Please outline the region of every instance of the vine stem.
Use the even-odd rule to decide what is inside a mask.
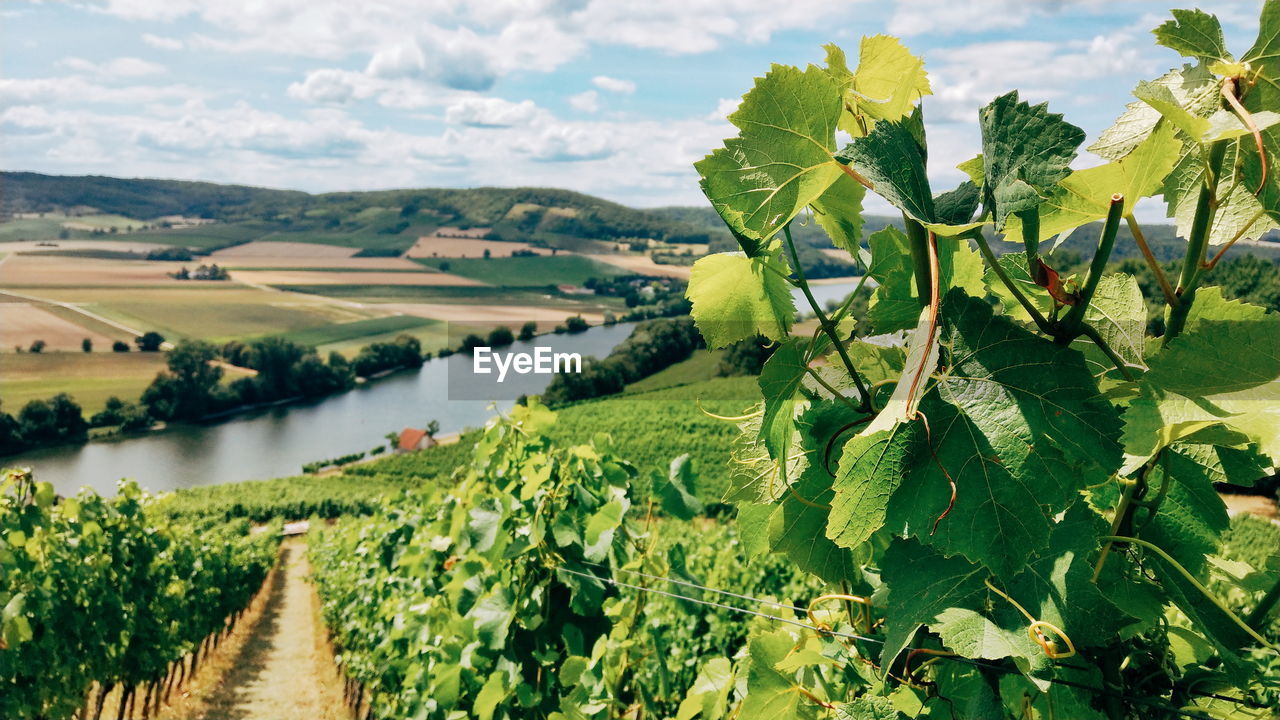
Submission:
[[[1139,225],[1133,215],[1129,214],[1125,218],[1133,239],[1138,246],[1145,260],[1155,276],[1166,299],[1166,304],[1172,307],[1178,304],[1178,296],[1151,250]]]
[[[1229,609],[1215,596],[1191,573],[1166,552],[1155,544],[1139,538],[1124,536],[1112,535],[1099,538],[1111,542],[1121,542],[1135,544],[1145,548],[1157,554],[1187,580],[1193,587],[1222,612],[1228,616],[1230,620],[1252,638],[1266,648],[1274,649],[1272,644]]]
[[[1034,279],[1041,278],[1038,249],[1039,248],[1040,222],[1039,211],[1038,206],[1029,210],[1018,212],[1017,216],[1021,222],[1021,228],[1029,276]]]
[[[1150,465],[1144,467],[1135,480],[1127,486],[1117,507],[1111,529],[1111,536],[1118,536],[1123,530],[1128,522],[1135,499],[1140,499],[1146,488],[1145,477]],[[1097,560],[1091,582],[1097,583],[1114,542],[1108,541],[1103,547]]]
[[[1053,335],[1052,328],[1050,324],[1034,305],[1029,301],[1005,271],[998,261],[980,230],[976,230],[971,236],[975,240],[984,259],[1001,281],[1032,319],[1039,329],[1046,334]]]
[[[1079,329],[1082,334],[1093,342],[1111,361],[1127,381],[1134,382],[1136,378],[1125,362],[1110,346],[1094,327],[1087,323],[1082,323]]]
[[[1263,626],[1268,617],[1280,601],[1280,579],[1271,587],[1264,597],[1245,620],[1252,628],[1259,628]]]
[[[914,277],[919,301],[922,306],[929,306],[932,289],[929,241],[932,235],[926,231],[922,224],[903,213],[903,217],[914,267]]]
[[[855,384],[860,396],[860,410],[864,412],[868,411],[870,407],[870,395],[847,352],[844,344],[839,337],[836,328],[822,310],[813,295],[805,278],[795,245],[788,225],[783,227],[787,246],[792,258],[799,286],[819,321],[820,325],[835,347],[845,367]]]
[[[1179,304],[1170,308],[1162,343],[1166,345],[1180,334],[1184,328],[1198,285],[1207,252],[1208,239],[1217,207],[1216,192],[1217,180],[1227,145],[1227,141],[1217,141],[1210,149],[1204,181],[1200,189],[1194,218],[1177,290]]]
[[[1092,259],[1085,285],[1075,305],[1071,307],[1061,324],[1062,333],[1058,338],[1058,342],[1068,343],[1079,333],[1087,310],[1099,284],[1113,250],[1123,210],[1124,196],[1119,193],[1111,195],[1107,217],[1099,241],[1099,245]]]
[[[1266,214],[1266,210],[1259,210],[1230,240],[1221,247],[1214,257],[1202,265],[1203,270],[1212,270],[1220,262],[1227,252],[1262,216]]]

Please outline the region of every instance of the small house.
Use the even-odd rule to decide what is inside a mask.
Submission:
[[[396,449],[397,452],[409,452],[426,449],[433,447],[438,443],[425,430],[413,428],[405,428],[400,434]]]

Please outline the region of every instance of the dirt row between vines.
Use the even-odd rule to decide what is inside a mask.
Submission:
[[[245,617],[229,639],[205,663],[189,687],[156,715],[156,720],[349,720],[350,714],[343,701],[342,686],[323,629],[316,592],[311,583],[305,541],[296,538],[284,541],[279,565],[267,588],[260,608]]]

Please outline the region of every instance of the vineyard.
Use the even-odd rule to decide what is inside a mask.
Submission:
[[[1280,227],[1280,0],[1263,4],[1258,42],[1236,58],[1214,15],[1180,9],[1154,33],[1187,63],[1139,86],[1113,126],[1088,148],[1106,163],[1072,171],[1086,134],[1059,115],[1007,93],[980,110],[981,153],[959,166],[969,180],[935,195],[928,176],[924,100],[934,92],[923,61],[890,36],[863,37],[855,55],[827,45],[825,66],[772,66],[729,118],[740,133],[696,164],[705,194],[740,246],[696,261],[687,293],[697,327],[713,350],[759,336],[776,347],[757,378],[732,378],[550,409],[532,397],[451,445],[344,468],[339,474],[190,490],[153,500],[126,483],[116,498],[60,498],[25,472],[9,471],[0,490],[0,718],[98,718],[113,691],[121,718],[156,710],[258,593],[277,558],[278,521],[311,518],[308,576],[353,719],[717,720],[942,718],[948,720],[1275,719],[1280,698],[1280,524],[1244,515],[1229,517],[1218,486],[1251,487],[1280,464],[1280,314],[1224,295],[1213,274],[1228,248]],[[799,264],[791,224],[814,222],[873,279],[835,309],[820,307]],[[1147,247],[1133,208],[1142,197],[1162,199],[1186,244],[1177,272],[1169,275]],[[1053,251],[1073,229],[1103,224],[1084,271],[1069,273]],[[1107,270],[1123,224],[1156,283]],[[889,226],[862,238],[862,205],[870,191],[900,211],[905,231]],[[793,287],[817,321],[799,331]]]

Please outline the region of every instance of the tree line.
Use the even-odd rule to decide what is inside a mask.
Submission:
[[[81,406],[66,392],[47,400],[31,400],[14,416],[0,407],[0,456],[49,445],[86,441],[93,428],[115,428],[124,433],[144,430],[159,422],[196,420],[250,406],[284,400],[319,397],[352,389],[359,378],[369,378],[395,369],[420,367],[426,359],[418,339],[403,334],[392,341],[373,343],[361,349],[352,361],[336,351],[323,360],[314,349],[276,336],[247,342],[232,341],[220,346],[198,340],[183,341],[167,353],[165,369],[158,374],[135,404],[111,396],[103,410],[86,419]],[[225,382],[226,364],[250,370],[250,374]]]

